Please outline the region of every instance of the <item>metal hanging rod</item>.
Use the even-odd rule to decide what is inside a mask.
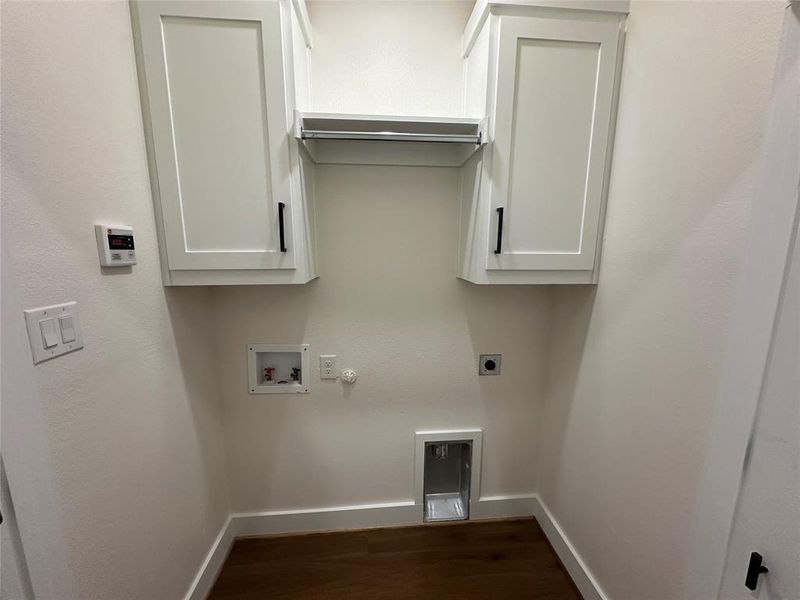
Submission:
[[[480,132],[476,134],[444,134],[422,133],[404,133],[387,131],[379,132],[337,131],[323,130],[311,130],[301,129],[301,139],[353,140],[370,141],[422,142],[445,143],[461,143],[481,145],[482,141],[482,136]]]

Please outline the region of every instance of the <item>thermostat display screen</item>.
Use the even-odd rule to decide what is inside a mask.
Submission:
[[[108,243],[110,249],[127,249],[134,250],[134,239],[132,235],[128,235],[108,234]]]
[[[136,264],[136,255],[133,229],[127,226],[115,225],[95,224],[95,234],[101,267],[125,267]]]

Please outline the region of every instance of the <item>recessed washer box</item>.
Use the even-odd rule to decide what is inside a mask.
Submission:
[[[248,389],[250,394],[277,394],[308,393],[310,389],[309,346],[305,344],[248,344]]]

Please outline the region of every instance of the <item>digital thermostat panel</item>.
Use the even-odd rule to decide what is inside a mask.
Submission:
[[[109,267],[128,266],[136,263],[134,236],[132,228],[123,226],[97,224],[95,228],[99,257],[101,266]]]

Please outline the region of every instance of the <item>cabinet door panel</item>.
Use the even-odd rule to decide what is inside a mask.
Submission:
[[[293,253],[280,251],[278,240],[278,201],[290,205],[287,174],[286,116],[278,3],[202,2],[147,2],[137,2],[141,33],[141,47],[147,79],[152,134],[165,239],[170,270],[294,268]],[[291,210],[286,210],[284,228],[287,237],[291,238]]]
[[[501,253],[495,253],[497,238],[493,239],[486,265],[490,269],[551,270],[592,270],[594,266],[612,105],[619,25],[615,22],[586,22],[520,17],[501,17],[500,28],[494,154],[495,173],[492,194],[494,229],[497,233],[499,213],[496,209],[503,206],[503,231]]]

